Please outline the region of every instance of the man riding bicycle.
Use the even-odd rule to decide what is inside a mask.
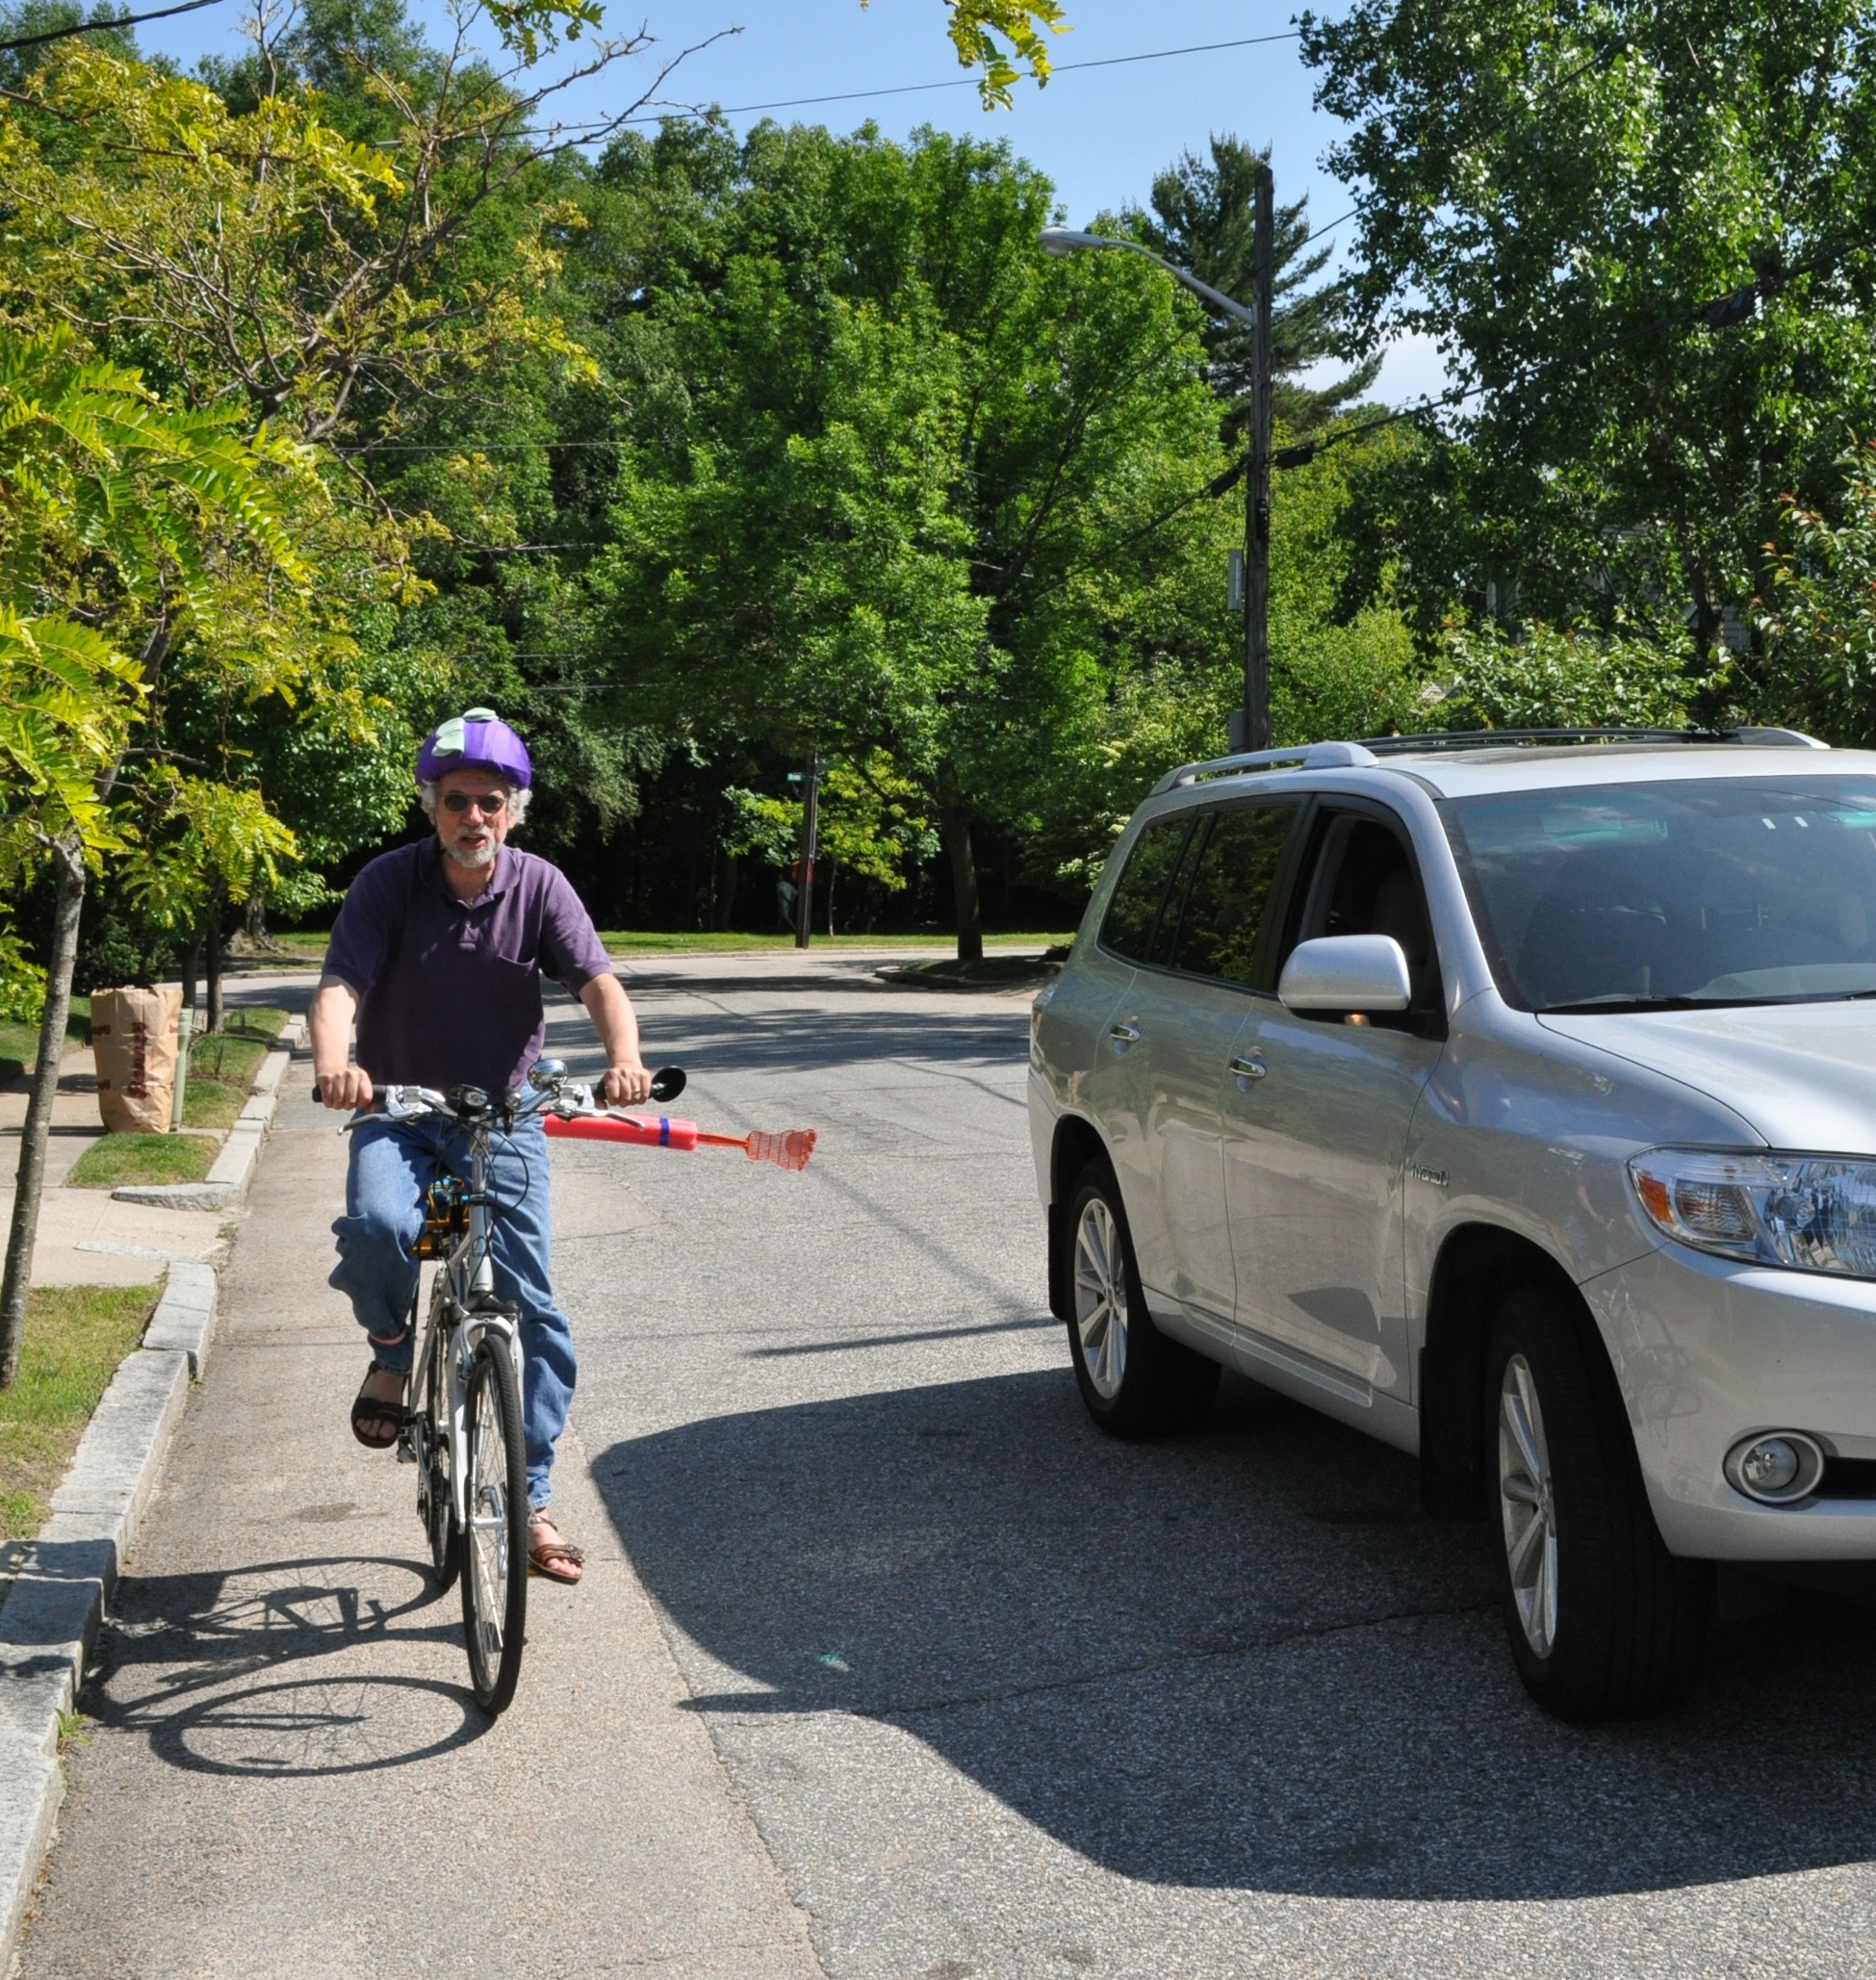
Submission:
[[[553,977],[583,1003],[607,1054],[602,1095],[609,1105],[638,1104],[649,1096],[652,1076],[641,1061],[636,1017],[582,905],[557,867],[504,843],[527,812],[532,767],[523,740],[488,708],[475,708],[438,728],[424,743],[417,762],[418,790],[436,836],[374,859],[352,883],[335,923],[310,1018],[319,1097],[347,1112],[371,1106],[373,1085],[478,1086],[495,1094],[522,1086],[544,1042],[541,975]],[[340,1260],[328,1282],[347,1295],[373,1347],[373,1360],[350,1411],[354,1435],[373,1450],[398,1441],[413,1350],[410,1319],[428,1186],[444,1172],[467,1178],[468,1131],[452,1121],[372,1118],[352,1133],[346,1214],[333,1223]],[[565,1542],[548,1512],[554,1448],[568,1414],[577,1370],[570,1325],[550,1286],[550,1197],[546,1140],[538,1116],[495,1138],[490,1174],[502,1213],[494,1224],[495,1292],[520,1307],[531,1568],[550,1579],[577,1582],[583,1569],[580,1551]],[[347,1064],[355,1018],[358,1064]]]

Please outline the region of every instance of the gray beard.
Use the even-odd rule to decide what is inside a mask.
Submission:
[[[494,862],[498,849],[496,842],[491,838],[478,849],[471,850],[445,844],[444,849],[449,857],[456,863],[472,871],[491,866]]]

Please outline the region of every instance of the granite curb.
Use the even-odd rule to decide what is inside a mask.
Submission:
[[[53,1515],[18,1556],[16,1576],[0,1607],[0,1973],[6,1973],[54,1829],[64,1784],[59,1746],[64,1721],[74,1706],[98,1628],[141,1520],[160,1484],[168,1448],[193,1378],[199,1380],[213,1343],[217,1302],[217,1273],[205,1263],[172,1261],[161,1299],[141,1345],[122,1361],[80,1442],[71,1466],[51,1502]],[[283,1029],[206,1184],[113,1192],[124,1199],[223,1208],[244,1193],[278,1099],[280,1084],[305,1025],[296,1016]],[[214,1201],[179,1193],[214,1189]]]

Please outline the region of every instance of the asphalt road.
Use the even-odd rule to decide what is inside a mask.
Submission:
[[[678,962],[631,973],[652,1056],[690,1067],[683,1110],[713,1125],[820,1128],[821,1151],[799,1178],[724,1153],[679,1157],[569,1143],[556,1149],[557,1278],[581,1341],[581,1382],[561,1497],[602,1567],[579,1595],[539,1594],[522,1700],[492,1734],[463,1710],[453,1604],[424,1612],[402,1479],[353,1455],[314,1376],[347,1393],[357,1353],[341,1316],[260,1305],[227,1380],[282,1338],[280,1447],[214,1428],[217,1371],[196,1404],[140,1580],[125,1590],[25,1975],[121,1972],[823,1971],[834,1980],[1030,1980],[1030,1976],[1849,1974],[1876,1971],[1876,1677],[1866,1618],[1821,1605],[1723,1631],[1700,1696],[1655,1724],[1580,1733],[1550,1723],[1523,1698],[1488,1598],[1484,1530],[1425,1522],[1408,1460],[1234,1379],[1209,1429],[1148,1447],[1113,1444],[1086,1424],[1043,1295],[1041,1235],[1022,1104],[1025,1003],[877,988],[852,962]],[[277,1137],[266,1159],[277,1256],[248,1221],[234,1285],[307,1284],[329,1208],[308,1138]],[[500,1886],[425,1849],[424,1826],[466,1812],[484,1845],[516,1839]],[[307,1682],[267,1661],[343,1666],[349,1689],[291,1712],[266,1687]],[[259,1566],[320,1538],[298,1611]],[[256,1539],[248,1504],[265,1485],[300,1528]],[[374,1631],[339,1613],[361,1586],[393,1622]],[[214,1663],[210,1638],[252,1630],[239,1671]],[[477,1957],[452,1966],[435,1921],[454,1915]]]

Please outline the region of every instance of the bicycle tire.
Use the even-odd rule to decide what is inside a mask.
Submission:
[[[465,1419],[467,1531],[462,1536],[462,1586],[465,1637],[475,1702],[492,1716],[503,1710],[515,1695],[524,1645],[527,1574],[528,1507],[520,1392],[512,1351],[499,1335],[480,1342],[471,1363]]]
[[[453,1330],[440,1327],[436,1312],[446,1299],[441,1283],[433,1294],[427,1376],[424,1401],[425,1460],[420,1484],[420,1514],[430,1544],[432,1572],[439,1592],[447,1592],[456,1579],[462,1556],[461,1532],[456,1523],[450,1475],[448,1427],[449,1400],[449,1360],[453,1348]]]

